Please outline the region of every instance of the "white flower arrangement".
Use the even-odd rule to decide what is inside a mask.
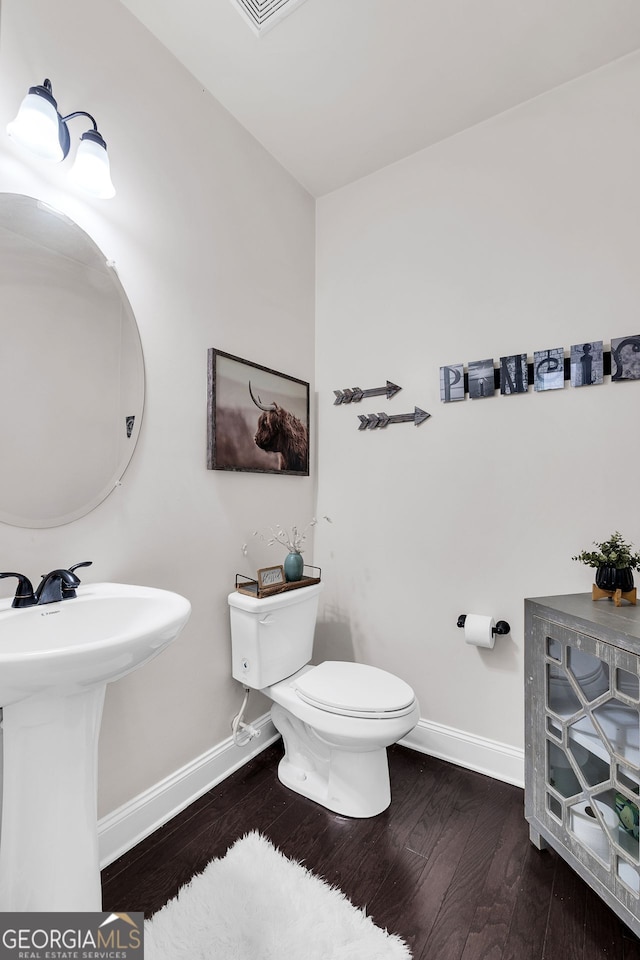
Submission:
[[[308,531],[318,523],[318,519],[314,517],[301,531],[295,524],[289,530],[277,524],[269,530],[269,535],[266,536],[258,531],[254,531],[253,536],[265,542],[270,546],[277,543],[287,548],[290,553],[297,553],[301,554],[303,551],[303,544],[306,538]],[[320,518],[332,524],[332,521],[330,517],[326,515]],[[243,544],[243,554],[247,554],[247,544]]]

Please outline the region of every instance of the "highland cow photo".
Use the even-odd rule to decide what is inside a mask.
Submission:
[[[207,469],[289,474],[309,476],[309,383],[214,349],[208,350],[208,414]]]

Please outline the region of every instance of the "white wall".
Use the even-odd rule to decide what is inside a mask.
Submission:
[[[640,196],[638,172],[640,153],[640,55],[632,55],[328,196],[318,201],[316,356],[319,422],[319,510],[334,515],[333,527],[317,530],[316,551],[326,582],[320,637],[325,650],[341,658],[355,657],[394,671],[415,685],[425,721],[520,749],[523,743],[523,598],[590,590],[593,571],[571,561],[572,555],[617,529],[640,546],[637,431],[640,383],[610,384],[585,388],[444,404],[439,399],[439,366],[525,352],[601,339],[640,333]],[[466,646],[456,622],[459,613],[482,612],[510,621],[513,633],[489,651]],[[358,412],[411,412],[416,404],[433,414],[426,423],[358,432]],[[378,398],[347,407],[333,406],[334,388],[380,386],[388,379],[404,387],[392,400]]]
[[[321,564],[326,587],[316,655],[363,659],[394,671],[414,683],[427,721],[518,747],[522,746],[522,598],[588,589],[592,574],[569,557],[616,528],[640,544],[640,519],[636,505],[638,383],[444,405],[439,402],[438,366],[638,332],[638,188],[640,59],[635,55],[322,199],[318,205],[316,388],[319,392],[318,513],[330,513],[335,523],[317,527],[315,561]],[[304,522],[315,512],[314,479],[208,472],[205,468],[206,349],[212,345],[313,382],[314,202],[115,0],[90,5],[79,0],[3,0],[0,27],[0,131],[13,116],[27,87],[49,76],[64,111],[84,107],[95,114],[108,143],[118,195],[110,202],[87,202],[67,188],[63,168],[32,162],[0,135],[0,189],[33,194],[66,211],[114,260],[139,322],[147,370],[147,404],[140,442],[122,487],[89,516],[64,527],[38,531],[0,525],[0,567],[30,573],[93,558],[89,579],[137,582],[178,590],[194,604],[191,621],[175,645],[141,671],[109,687],[101,738],[100,813],[107,813],[226,738],[240,693],[231,678],[226,597],[236,574],[282,558],[250,537],[255,527]],[[512,635],[489,653],[466,647],[455,624],[459,612],[489,612],[512,622]],[[358,411],[406,412],[416,404],[433,413],[429,422],[358,433]],[[379,385],[389,378],[404,388],[394,399],[334,408],[333,388]]]
[[[215,347],[306,380],[313,381],[314,207],[312,199],[144,29],[116,0],[88,3],[78,0],[3,0],[0,28],[0,132],[13,117],[28,87],[50,77],[62,112],[85,109],[94,114],[107,141],[117,196],[111,201],[88,202],[66,187],[66,168],[29,160],[5,135],[0,135],[0,190],[34,195],[65,211],[93,237],[108,258],[113,259],[137,317],[145,356],[147,382],[146,407],[139,445],[120,488],[89,516],[63,527],[40,531],[0,525],[0,569],[22,571],[37,581],[40,572],[89,558],[95,563],[84,579],[132,582],[173,589],[191,599],[192,619],[178,641],[149,666],[108,687],[101,741],[100,814],[107,813],[228,737],[243,691],[231,678],[227,601],[236,572],[250,573],[267,562],[281,562],[285,554],[252,544],[248,558],[240,550],[256,526],[306,521],[313,513],[314,479],[206,471],[206,348]],[[72,138],[81,136],[82,123],[71,121]],[[10,596],[13,582],[2,583],[2,596]],[[254,702],[252,716],[263,711],[264,703]]]

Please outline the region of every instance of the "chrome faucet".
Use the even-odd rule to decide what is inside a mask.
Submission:
[[[56,602],[76,597],[76,589],[80,584],[80,579],[73,573],[78,568],[92,565],[92,561],[85,561],[74,565],[67,569],[56,569],[43,576],[38,588],[34,591],[31,581],[24,575],[10,572],[0,573],[0,579],[8,577],[15,577],[19,580],[11,607],[20,608]]]

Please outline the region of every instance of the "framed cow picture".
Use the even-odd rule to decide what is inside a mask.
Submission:
[[[207,446],[207,469],[309,476],[309,383],[210,347],[208,355]]]

